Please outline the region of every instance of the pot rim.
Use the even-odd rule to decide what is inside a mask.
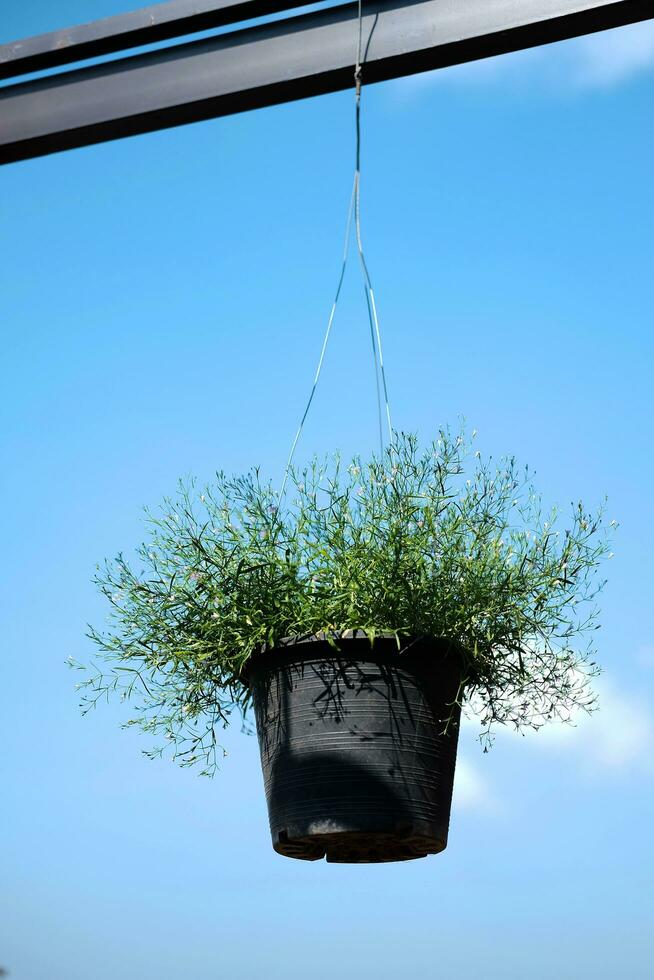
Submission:
[[[410,656],[415,646],[426,642],[447,647],[447,651],[457,654],[465,664],[470,662],[470,654],[462,643],[454,638],[442,636],[416,635],[403,634],[398,631],[383,631],[375,632],[372,638],[365,629],[351,629],[323,631],[311,634],[297,634],[282,638],[273,645],[264,644],[256,651],[250,655],[239,670],[239,679],[249,686],[249,674],[252,666],[276,652],[289,655],[295,647],[300,647],[315,643],[339,644],[344,641],[360,643],[365,640],[372,650],[378,640],[395,641],[397,656],[401,658]]]

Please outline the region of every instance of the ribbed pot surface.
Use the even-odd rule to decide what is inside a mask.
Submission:
[[[419,640],[398,651],[396,638],[376,638],[373,648],[366,637],[339,638],[337,651],[320,637],[292,642],[251,659],[246,672],[252,689],[273,846],[278,853],[299,859],[357,863],[405,860],[440,852],[446,847],[456,756],[460,711],[454,703],[462,674],[462,662],[456,650],[445,640]]]

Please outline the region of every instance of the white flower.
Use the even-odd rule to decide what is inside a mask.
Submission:
[[[612,527],[616,526],[617,525],[617,521],[614,519],[615,520],[611,520],[610,525]]]

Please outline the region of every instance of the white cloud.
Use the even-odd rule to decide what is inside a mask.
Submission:
[[[644,71],[654,69],[654,21],[647,21],[629,27],[579,38],[575,43],[576,49],[576,75],[578,84],[591,87],[615,85]]]
[[[531,744],[556,751],[564,751],[594,770],[603,769],[613,770],[639,768],[651,768],[651,745],[654,738],[654,718],[651,707],[643,697],[620,690],[614,683],[602,678],[595,683],[599,694],[599,709],[590,716],[583,715],[578,718],[576,726],[561,724],[550,724],[529,739]]]
[[[487,780],[478,767],[459,754],[456,766],[453,799],[453,805],[454,809],[483,811],[487,813],[496,812],[499,808],[499,804],[492,791]]]
[[[580,711],[570,719],[572,723],[550,722],[537,731],[526,729],[517,734],[514,729],[497,726],[494,733],[499,743],[520,742],[522,751],[529,748],[565,756],[570,763],[589,772],[606,775],[611,772],[640,770],[654,773],[654,761],[651,750],[654,739],[654,703],[643,694],[625,690],[603,675],[593,681],[593,687],[598,695],[598,708],[590,714]],[[478,724],[473,717],[466,724],[470,731],[478,730]],[[471,802],[474,802],[474,783],[470,790]]]
[[[519,83],[521,89],[540,88],[560,93],[571,91],[614,86],[648,71],[654,72],[654,20],[586,36],[580,38],[408,77],[392,83],[395,94],[403,101],[435,85],[453,85],[465,87],[487,87]]]
[[[575,724],[550,723],[537,732],[527,731],[517,735],[514,730],[498,727],[495,732],[498,744],[484,759],[493,760],[495,751],[507,762],[507,755],[501,750],[512,742],[521,754],[530,751],[542,752],[558,759],[557,766],[563,765],[585,773],[595,779],[611,780],[624,774],[632,778],[635,773],[642,777],[654,775],[654,764],[651,747],[654,742],[654,705],[641,693],[628,692],[603,676],[593,682],[599,697],[599,708],[590,715],[581,712],[575,719]],[[460,752],[456,769],[453,799],[453,810],[477,812],[486,816],[505,814],[510,801],[499,798],[491,782],[481,770],[480,760],[473,762]],[[472,718],[463,722],[463,731],[474,738],[479,731],[478,721]],[[654,648],[645,648],[653,656]],[[501,782],[507,779],[505,771]]]

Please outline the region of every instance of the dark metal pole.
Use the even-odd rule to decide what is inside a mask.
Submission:
[[[356,50],[356,3],[346,4],[94,66],[77,69],[35,81],[0,87],[0,164],[343,89],[352,85]],[[364,83],[374,82],[499,54],[654,17],[654,0],[366,0],[364,23],[366,48]]]
[[[308,0],[173,0],[124,14],[6,44],[0,45],[0,80],[122,51],[236,23],[242,22],[305,5]]]

